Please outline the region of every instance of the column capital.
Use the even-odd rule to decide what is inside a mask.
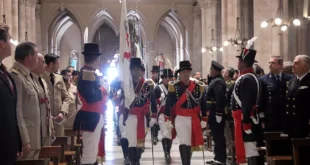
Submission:
[[[220,1],[222,0],[199,0],[199,6],[202,8],[207,8],[214,7],[222,2]]]
[[[201,17],[201,10],[200,6],[195,6],[194,9],[194,15],[193,13],[194,19],[200,19]]]

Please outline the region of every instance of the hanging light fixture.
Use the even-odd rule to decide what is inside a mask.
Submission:
[[[211,30],[211,35],[210,46],[207,46],[201,49],[201,52],[204,53],[207,51],[212,54],[212,53],[218,51],[216,50],[220,50],[220,52],[222,48],[218,48],[216,45],[214,37],[214,29]]]
[[[243,38],[241,34],[240,25],[239,17],[237,17],[236,20],[236,29],[234,37],[230,39],[223,42],[223,46],[226,46],[231,45],[237,47],[235,46],[240,46],[245,44],[247,40],[248,39]]]

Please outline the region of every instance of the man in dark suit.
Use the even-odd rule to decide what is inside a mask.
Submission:
[[[269,61],[269,66],[270,72],[266,75],[259,77],[262,87],[260,100],[258,106],[261,113],[260,116],[261,118],[265,119],[265,131],[272,131],[270,132],[278,131],[282,132],[284,128],[284,123],[283,119],[285,115],[285,109],[286,91],[288,83],[294,76],[286,74],[282,72],[283,64],[283,59],[279,56],[272,56]]]
[[[3,24],[0,24],[0,92],[0,135],[1,164],[10,165],[14,165],[16,162],[17,156],[21,154],[22,147],[21,146],[21,140],[19,130],[17,123],[17,114],[16,110],[17,98],[16,87],[14,82],[12,78],[9,74],[6,68],[2,62],[4,58],[9,57],[11,53],[10,35],[8,31],[9,27]]]
[[[309,71],[310,67],[310,57],[306,55],[299,55],[295,57],[293,67],[293,71],[296,77],[289,82],[286,98],[287,99],[286,106],[286,110],[284,120],[284,133],[288,135],[292,138],[302,138],[309,137],[310,129],[310,117],[309,104],[307,100],[310,96],[310,75]]]

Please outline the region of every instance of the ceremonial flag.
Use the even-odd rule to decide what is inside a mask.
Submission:
[[[120,48],[119,67],[119,71],[120,75],[119,76],[121,81],[122,81],[125,98],[125,107],[129,109],[131,104],[134,100],[135,99],[135,95],[133,87],[133,83],[131,73],[129,68],[130,66],[131,52],[130,43],[129,24],[128,26],[127,9],[126,0],[122,0],[121,22],[120,25]]]

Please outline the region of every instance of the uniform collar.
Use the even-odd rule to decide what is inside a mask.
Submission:
[[[240,75],[243,75],[249,73],[253,73],[254,72],[253,68],[249,68],[245,69],[241,71],[240,70]]]
[[[308,73],[308,72],[303,75],[299,77],[297,75],[297,79],[299,80],[299,83]]]
[[[34,79],[37,80],[38,80],[40,76],[35,73],[31,72],[31,74],[32,74]]]
[[[13,70],[15,68],[19,70],[21,73],[22,71],[22,74],[26,75],[24,76],[29,76],[30,74],[30,70],[22,64],[16,61],[15,61],[13,65]]]
[[[95,68],[89,65],[85,64],[84,63],[84,67],[82,67],[90,70],[94,70],[94,71],[98,68]]]

